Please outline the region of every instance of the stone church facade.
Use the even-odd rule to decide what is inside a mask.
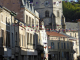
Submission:
[[[33,0],[34,8],[39,12],[41,20],[45,21],[44,22],[45,27],[49,29],[58,29],[56,30],[61,29],[63,29],[61,28],[65,29],[65,18],[63,14],[62,1],[63,0],[56,0],[58,1],[54,0]]]

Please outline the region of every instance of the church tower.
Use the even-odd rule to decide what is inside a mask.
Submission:
[[[65,26],[65,18],[63,14],[62,4],[62,0],[33,0],[34,8],[39,12],[41,20],[45,21],[44,22],[44,26],[45,24],[46,28],[51,29],[58,29],[56,30],[61,29],[63,28],[64,30]]]

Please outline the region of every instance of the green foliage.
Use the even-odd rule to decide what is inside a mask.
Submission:
[[[66,21],[70,21],[70,23],[73,19],[75,23],[76,21],[76,19],[80,19],[79,14],[80,16],[80,4],[79,3],[71,2],[72,3],[68,2],[64,2],[63,0],[62,4],[63,2],[63,13],[66,19]]]

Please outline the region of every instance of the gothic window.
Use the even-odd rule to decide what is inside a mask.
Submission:
[[[59,11],[57,11],[57,17],[59,17]]]
[[[49,17],[49,11],[45,11],[45,17]]]

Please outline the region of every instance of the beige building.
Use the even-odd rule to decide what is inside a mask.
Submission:
[[[74,51],[73,48],[73,43],[69,40],[68,36],[52,31],[50,32],[47,31],[48,39],[48,60],[52,60],[50,59],[57,60],[72,60],[71,54],[75,52],[71,52]]]
[[[12,48],[16,47],[14,45],[14,25],[13,27],[14,21],[14,16],[17,15],[13,12],[12,12],[6,8],[1,6],[0,7],[0,52],[1,50],[0,56],[0,60],[9,60],[7,59],[11,60],[12,54]]]
[[[27,10],[27,6],[26,6],[23,12],[24,12],[24,17],[21,18],[23,18],[25,23],[23,23],[23,22],[16,19],[15,21],[15,25],[18,24],[18,26],[15,26],[15,40],[17,40],[15,43],[15,47],[16,45],[15,50],[16,48],[15,53],[14,55],[17,60],[37,60],[39,58],[37,48],[39,46],[37,46],[39,42],[39,13],[38,15],[37,11],[34,10],[34,12],[32,13],[33,10],[29,11],[29,9],[28,11],[29,7]],[[17,34],[18,40],[16,37]],[[30,8],[32,8],[31,7],[29,4]]]
[[[14,52],[12,56],[13,56],[13,59],[18,60],[25,60],[25,59],[29,60],[33,60],[36,59],[34,60],[38,59],[38,50],[37,49],[39,48],[36,48],[40,46],[38,46],[39,40],[39,13],[35,10],[34,9],[33,4],[30,4],[30,2],[26,0],[16,0],[18,1],[14,0],[5,0],[7,1],[4,0],[2,1],[0,1],[0,5],[4,6],[12,11],[15,11],[17,14],[18,15],[14,17],[16,18],[15,21],[16,21],[15,24],[15,30],[14,28],[15,31],[15,35],[14,33],[15,39],[15,49],[13,49]],[[19,26],[16,26],[17,23]],[[3,3],[5,4],[2,4]]]
[[[71,46],[72,51],[71,49],[72,53],[71,51],[71,59],[73,60],[77,60],[78,55],[76,54],[79,54],[77,48],[77,42],[76,44],[77,38],[71,36],[67,34],[61,32],[61,34],[65,35],[70,39],[68,40],[72,43],[70,44]]]
[[[75,38],[76,40],[76,44],[75,42],[76,46],[75,45],[76,52],[74,56],[75,60],[77,59],[77,56],[79,56],[79,38],[78,27],[78,23],[67,22],[65,23],[66,25],[66,34],[70,36]],[[73,42],[74,42],[74,41],[73,40]]]

